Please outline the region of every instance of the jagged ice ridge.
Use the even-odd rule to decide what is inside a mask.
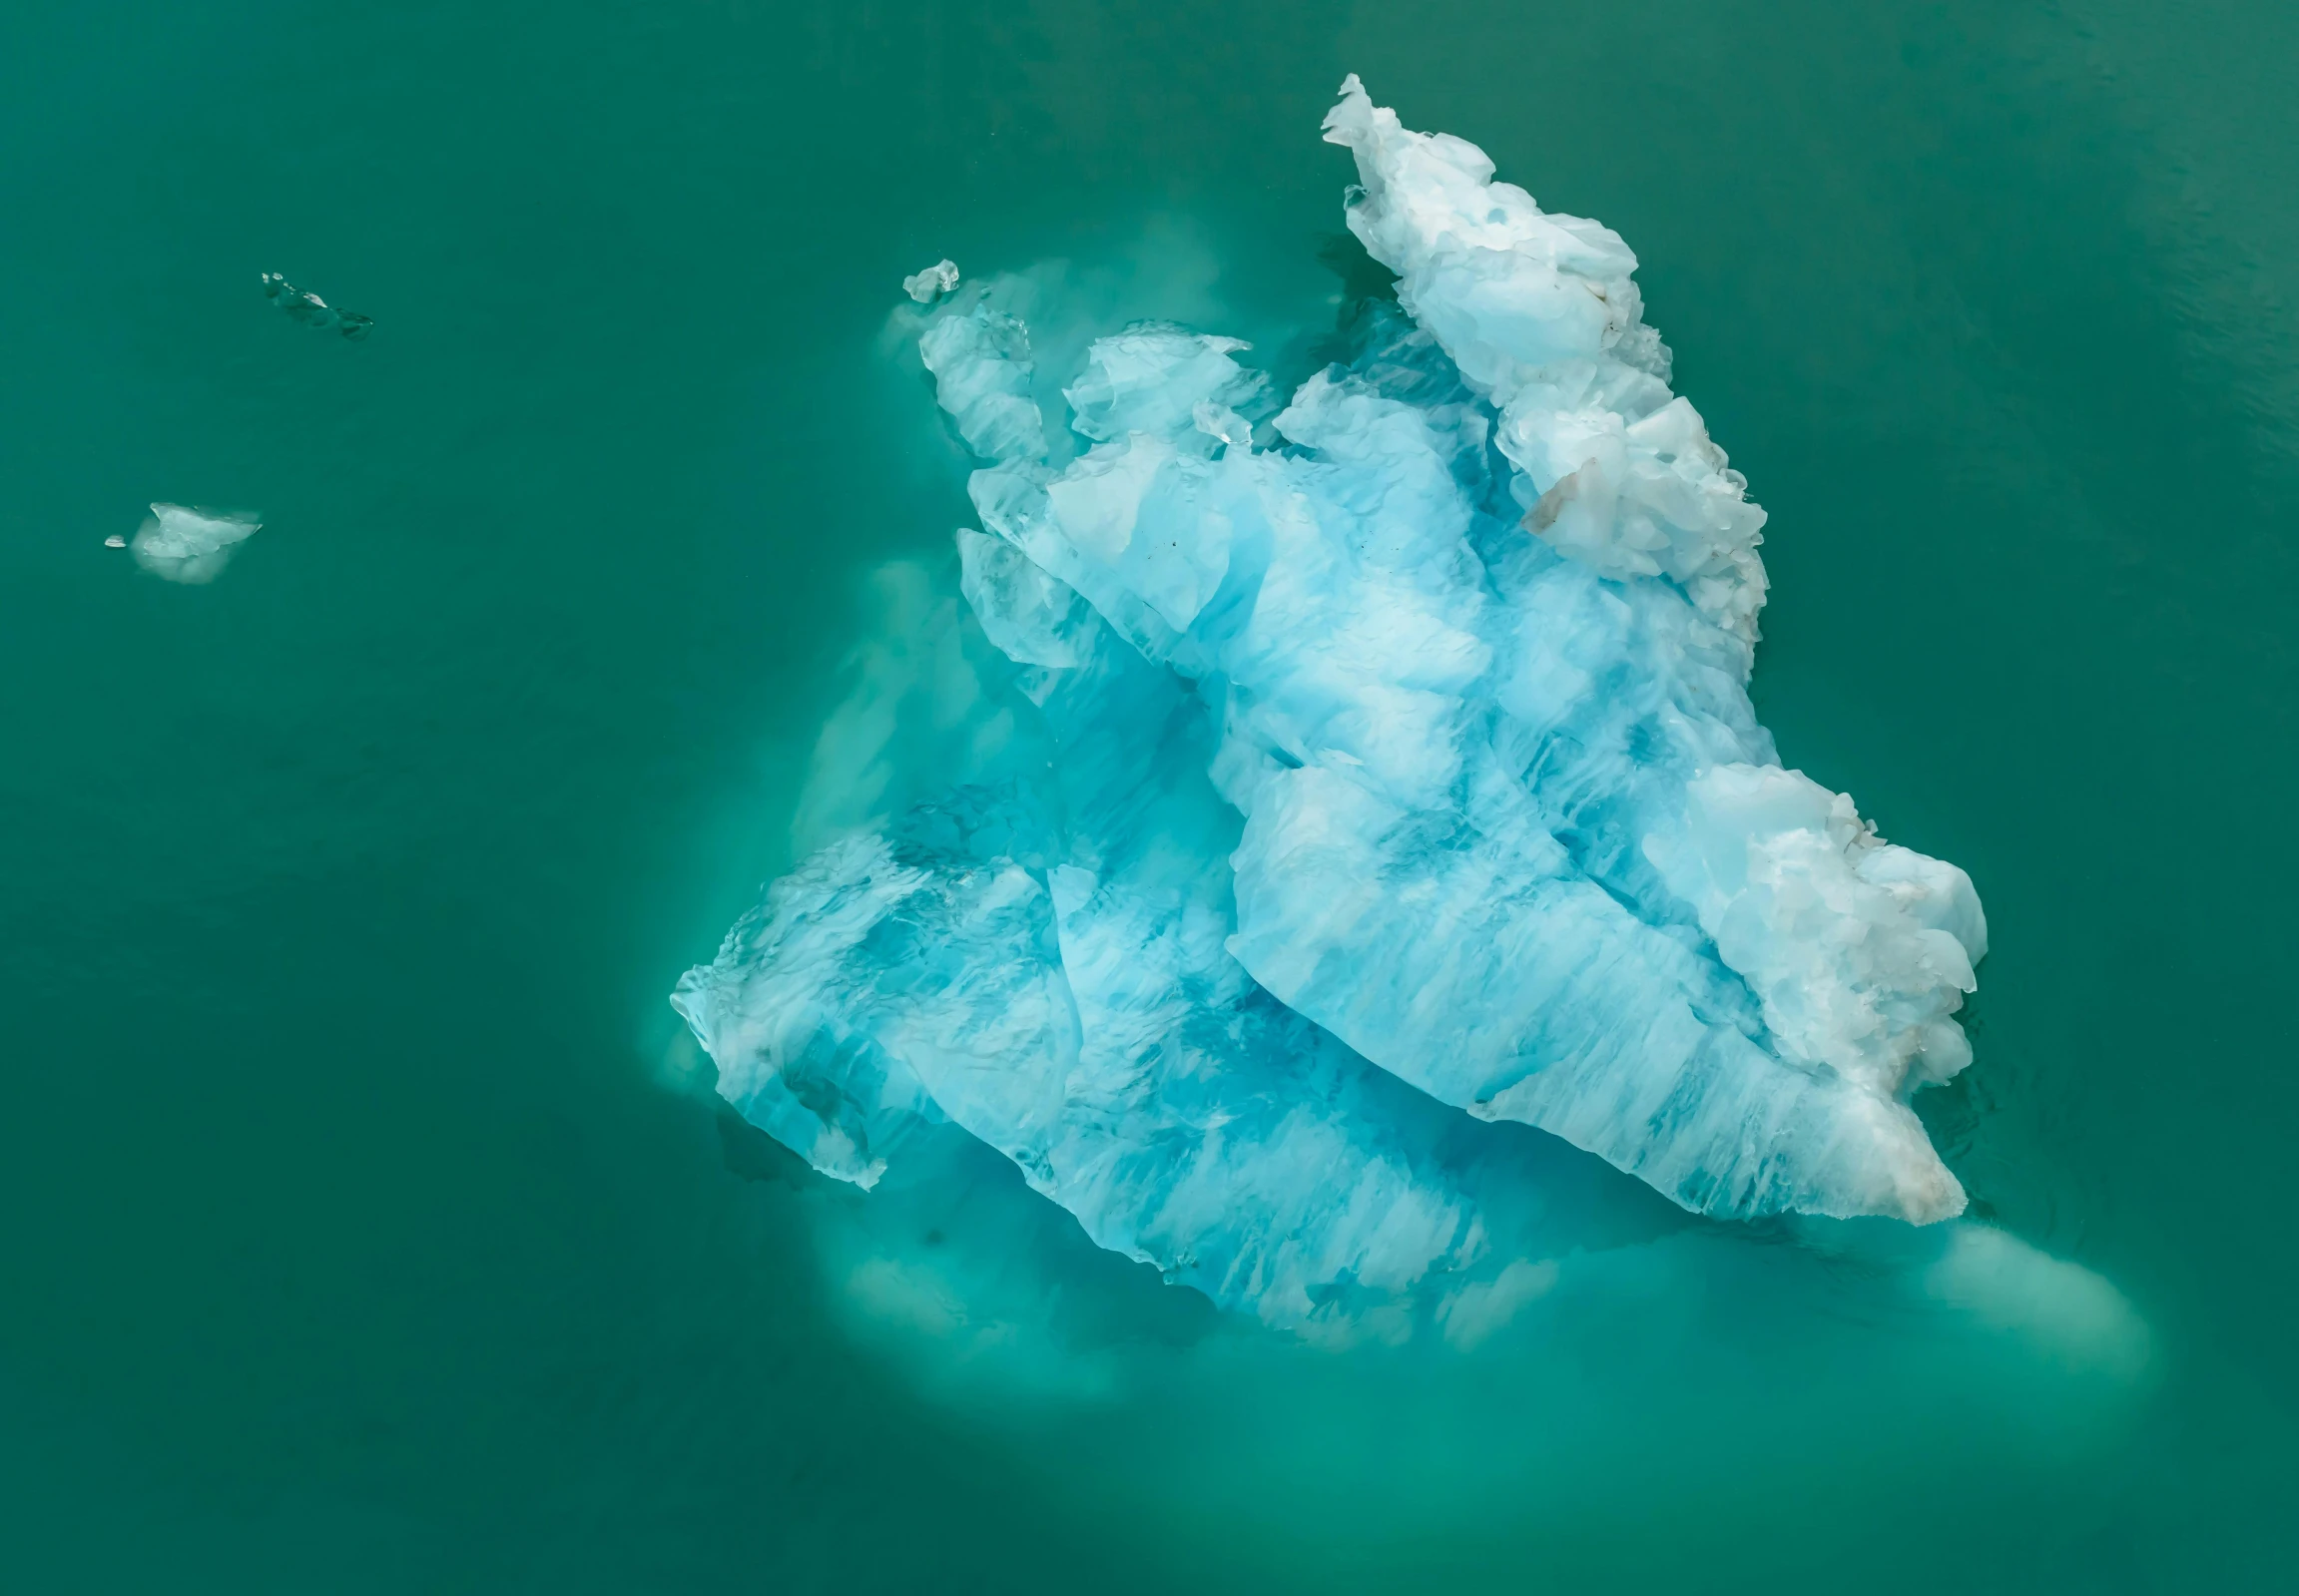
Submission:
[[[1044,730],[1051,766],[971,788],[824,849],[779,883],[673,999],[717,1064],[730,1102],[825,1173],[868,1187],[920,1125],[949,1122],[1000,1151],[1095,1240],[1270,1323],[1314,1334],[1474,1338],[1543,1287],[1572,1230],[1480,1149],[1468,1117],[1539,1126],[1708,1215],[1955,1216],[1966,1201],[1907,1102],[1971,1061],[1956,1015],[1987,945],[1984,914],[1963,870],[1880,839],[1844,798],[1781,766],[1746,694],[1764,591],[1760,511],[1669,376],[1669,353],[1643,318],[1630,250],[1599,223],[1545,213],[1462,140],[1407,131],[1351,77],[1324,130],[1358,160],[1347,224],[1398,284],[1359,319],[1354,354],[1279,397],[1234,340],[1141,323],[1096,341],[1066,393],[1078,453],[1034,402],[1029,333],[996,282],[963,285],[928,311],[918,345],[942,406],[983,466],[969,484],[982,529],[959,532],[963,595]],[[929,302],[953,285],[937,266],[907,284]]]

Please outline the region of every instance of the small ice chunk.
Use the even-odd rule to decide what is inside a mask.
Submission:
[[[921,304],[930,302],[939,295],[954,290],[960,279],[959,270],[953,262],[945,258],[937,263],[903,278],[902,286],[910,298]]]
[[[266,272],[260,274],[267,295],[292,318],[306,325],[322,328],[333,327],[347,339],[362,340],[373,326],[372,318],[328,305],[318,294],[297,288],[280,273]]]
[[[197,509],[169,503],[153,503],[151,515],[129,545],[140,567],[169,581],[187,584],[207,584],[222,572],[235,547],[260,529],[261,521],[254,513]]]
[[[107,548],[124,549],[128,546],[127,538],[119,534],[113,534],[104,541]]]

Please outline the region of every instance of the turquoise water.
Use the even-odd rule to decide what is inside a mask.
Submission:
[[[2293,524],[2299,489],[2291,17],[2265,6],[701,6],[84,8],[0,21],[0,804],[7,1312],[0,1314],[0,1557],[33,1591],[992,1590],[1084,1580],[1112,1589],[2262,1589],[2288,1578],[2296,1407],[2287,1327],[2299,1290],[2283,1197],[2298,1106],[2288,1014]],[[1359,267],[1339,224],[1348,164],[1314,129],[1348,69],[1416,124],[1471,137],[1545,203],[1619,228],[1690,393],[1772,514],[1757,702],[1789,762],[1858,797],[1891,836],[1969,867],[1991,911],[1971,1073],[1924,1109],[1980,1216],[2102,1284],[2076,1322],[1918,1312],[1821,1247],[1652,1211],[1647,1261],[1562,1304],[1537,1360],[1331,1356],[1252,1337],[1090,1247],[971,1163],[860,1200],[714,1114],[663,996],[839,798],[807,787],[822,726],[870,682],[931,677],[963,470],[917,381],[878,342],[899,276],[946,253],[976,270],[1062,258],[1114,307],[1184,313],[1283,351],[1326,327]],[[212,587],[163,585],[108,548],[156,499],[260,508],[267,525]],[[263,298],[272,270],[377,321],[362,343],[293,324]]]

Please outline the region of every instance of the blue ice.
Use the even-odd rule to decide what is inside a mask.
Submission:
[[[1471,1121],[1521,1121],[1596,1155],[1695,1213],[1948,1219],[1966,1204],[1908,1101],[1971,1062],[1956,1016],[1986,947],[1985,916],[1963,870],[1882,839],[1847,798],[1782,766],[1746,695],[1764,590],[1760,510],[1669,376],[1669,352],[1644,320],[1628,247],[1599,223],[1545,213],[1462,140],[1408,131],[1350,78],[1325,130],[1358,160],[1347,224],[1398,284],[1357,319],[1351,356],[1280,394],[1235,340],[1148,322],[1100,338],[1064,388],[1073,447],[1040,405],[1029,330],[1000,281],[929,294],[918,348],[958,434],[983,463],[968,485],[981,528],[958,533],[963,595],[1046,752],[833,843],[776,884],[675,997],[741,1112],[827,1174],[869,1187],[923,1125],[950,1123],[999,1151],[1096,1241],[1267,1322],[1311,1336],[1473,1340],[1545,1288],[1572,1223]]]

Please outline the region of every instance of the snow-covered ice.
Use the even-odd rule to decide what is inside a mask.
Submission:
[[[1759,510],[1691,404],[1669,388],[1669,353],[1643,317],[1632,252],[1600,223],[1546,213],[1462,140],[1408,131],[1350,78],[1325,130],[1358,160],[1347,223],[1398,285],[1355,316],[1349,356],[1281,394],[1237,340],[1152,322],[1112,330],[1065,379],[1073,451],[1039,403],[1029,330],[999,282],[909,281],[939,402],[982,465],[969,484],[981,528],[958,533],[963,593],[1043,750],[805,860],[674,999],[717,1064],[730,1102],[825,1173],[869,1186],[921,1125],[949,1122],[1000,1151],[1098,1243],[1303,1333],[1396,1338],[1429,1325],[1459,1340],[1537,1294],[1569,1237],[1524,1177],[1479,1153],[1470,1119],[1526,1122],[1600,1156],[1694,1212],[1944,1220],[1966,1204],[1908,1101],[1971,1062],[1956,1015],[1987,946],[1984,914],[1963,870],[1881,839],[1847,798],[1782,766],[1746,695],[1765,589]]]

